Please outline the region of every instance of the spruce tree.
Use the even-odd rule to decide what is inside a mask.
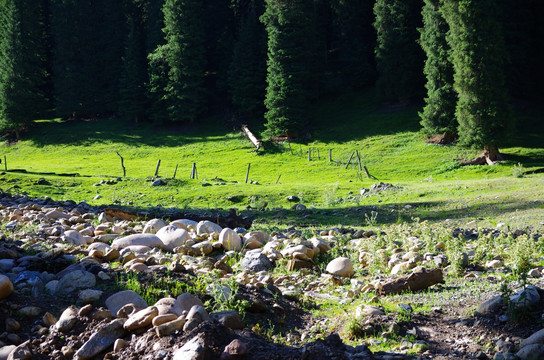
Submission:
[[[374,7],[375,20],[374,24],[377,34],[376,59],[378,74],[377,86],[380,98],[384,101],[393,102],[406,101],[420,95],[422,91],[423,79],[421,75],[423,66],[423,52],[416,42],[419,36],[417,28],[421,27],[421,18],[422,0],[376,0]]]
[[[450,28],[447,39],[452,51],[452,60],[455,72],[454,79],[454,87],[459,96],[456,108],[456,117],[459,124],[458,131],[460,144],[478,148],[484,148],[486,154],[492,161],[498,158],[498,147],[506,135],[508,127],[512,121],[505,85],[504,72],[505,50],[501,28],[498,18],[498,4],[492,0],[442,0],[444,4],[441,8]]]
[[[137,122],[145,116],[147,98],[145,85],[147,80],[147,65],[145,49],[145,43],[142,25],[138,20],[141,19],[137,13],[128,18],[128,23],[129,31],[125,47],[125,54],[123,58],[123,70],[121,76],[119,110],[120,114],[130,118]]]
[[[205,35],[203,25],[202,0],[166,0],[163,10],[164,14],[166,40],[167,44],[166,59],[169,69],[167,91],[168,110],[171,121],[193,121],[204,111],[206,103],[206,95],[204,87],[204,78],[206,65],[205,48]]]
[[[456,133],[457,122],[455,118],[455,109],[457,100],[457,96],[453,87],[453,66],[450,60],[450,49],[445,37],[448,31],[448,25],[439,10],[439,4],[440,0],[424,0],[425,2],[422,13],[423,17],[423,28],[419,30],[421,34],[420,43],[426,54],[426,58],[424,70],[427,80],[426,84],[427,94],[423,111],[419,113],[424,131],[427,135],[441,133],[447,131],[452,133]]]
[[[262,11],[262,7],[255,5],[241,15],[238,33],[233,52],[233,56],[229,70],[229,88],[232,95],[232,103],[237,114],[243,118],[262,112],[266,85],[266,33],[263,26],[259,21],[259,11]]]
[[[376,33],[372,25],[373,19],[373,1],[367,0],[332,0],[330,5],[332,9],[332,28],[328,36],[332,38],[331,43],[330,60],[334,74],[333,79],[335,86],[334,91],[343,91],[347,89],[361,88],[374,83],[376,75],[374,56],[374,50],[376,43]]]
[[[42,90],[45,82],[45,66],[44,61],[45,51],[42,40],[43,32],[43,24],[40,20],[41,16],[41,7],[31,0],[0,0],[0,131],[13,131],[19,139],[19,131],[31,123],[35,115],[42,111],[45,103],[45,98]]]
[[[313,16],[313,2],[309,0],[266,0],[266,12],[260,17],[265,26],[268,37],[267,85],[265,103],[267,110],[265,116],[267,121],[266,125],[269,135],[276,136],[286,135],[297,136],[308,123],[307,111],[314,94],[313,64],[316,57],[315,35],[315,20]]]

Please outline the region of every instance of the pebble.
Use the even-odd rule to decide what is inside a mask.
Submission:
[[[2,299],[6,298],[12,294],[14,290],[14,287],[11,281],[7,276],[3,275],[0,274],[0,299]]]
[[[73,328],[77,321],[78,309],[73,305],[63,311],[59,319],[55,325],[56,329],[61,332],[67,332]]]
[[[135,307],[140,309],[148,307],[148,305],[145,301],[140,295],[135,292],[131,290],[125,290],[116,293],[107,298],[105,302],[106,307],[110,310],[112,314],[117,314],[120,309],[124,306],[128,304],[134,304]]]
[[[142,328],[144,328],[151,325],[153,318],[157,316],[159,312],[156,306],[151,306],[139,311],[130,316],[127,321],[123,325],[125,329],[129,331],[133,331]]]

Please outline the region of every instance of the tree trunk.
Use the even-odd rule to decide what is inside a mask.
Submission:
[[[482,155],[488,159],[494,162],[500,160],[502,160],[502,157],[497,146],[498,145],[487,145],[485,146],[484,147],[484,151]]]

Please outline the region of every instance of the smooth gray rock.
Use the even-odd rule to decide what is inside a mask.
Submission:
[[[223,311],[210,314],[210,318],[220,323],[226,327],[231,329],[240,330],[246,327],[237,311],[233,310],[231,311],[227,311]]]
[[[530,336],[522,341],[520,344],[520,348],[526,347],[526,346],[534,344],[544,344],[544,328],[534,333]]]
[[[516,308],[520,309],[525,308],[530,309],[535,307],[540,301],[540,296],[537,287],[533,286],[529,286],[526,288],[521,290],[517,293],[511,296],[510,299],[512,303]]]
[[[144,233],[155,234],[162,228],[166,226],[167,226],[167,222],[161,219],[150,219],[146,224],[142,232]]]
[[[57,294],[63,293],[65,294],[69,294],[79,289],[93,288],[96,284],[96,279],[95,275],[89,272],[81,270],[77,270],[67,274],[60,279],[57,285],[55,292]]]
[[[81,290],[78,294],[78,301],[81,303],[85,304],[89,304],[95,302],[99,300],[103,293],[104,292],[99,290],[93,289],[84,289],[86,290]]]
[[[124,337],[127,333],[123,326],[126,320],[127,319],[116,319],[103,327],[91,336],[89,340],[76,352],[75,357],[76,359],[85,360],[90,359],[114,344],[117,339]]]
[[[502,296],[499,295],[492,298],[481,304],[477,310],[476,309],[476,314],[481,315],[486,315],[495,314],[503,305],[503,300]]]
[[[185,230],[175,225],[169,225],[165,226],[158,230],[156,234],[164,244],[164,250],[172,252],[176,247],[183,245],[186,241],[190,239],[189,233]]]
[[[272,262],[268,258],[267,256],[262,253],[260,249],[253,250],[247,251],[244,257],[241,261],[240,264],[243,269],[247,269],[256,272],[262,271],[266,271],[272,268],[273,266]]]
[[[134,234],[118,238],[113,241],[111,247],[117,249],[122,249],[131,246],[146,246],[150,248],[157,248],[161,249],[164,247],[164,243],[161,241],[159,237],[154,234]]]
[[[186,311],[189,312],[194,305],[204,306],[201,300],[197,297],[187,293],[183,293],[177,297],[177,301],[178,301],[182,310],[182,311]]]
[[[240,251],[242,248],[242,240],[239,235],[233,230],[229,228],[225,228],[220,231],[219,239],[224,249],[228,251]]]
[[[83,236],[79,231],[73,230],[69,230],[65,231],[62,237],[63,240],[68,243],[78,246],[82,245],[86,245],[87,243]]]
[[[105,303],[106,307],[110,310],[113,315],[117,314],[119,310],[123,307],[128,304],[134,304],[135,308],[142,309],[147,307],[148,305],[144,299],[140,295],[135,292],[131,290],[126,290],[115,293],[106,299]]]
[[[174,353],[173,360],[208,360],[212,358],[212,354],[207,346],[206,341],[203,337],[197,336],[192,339],[186,343],[179,349]]]
[[[158,309],[159,315],[168,314],[173,314],[177,316],[181,316],[183,311],[183,310],[179,301],[178,300],[173,298],[167,297],[168,298],[163,298],[158,300],[155,304],[154,306]]]
[[[64,310],[59,319],[55,325],[55,327],[58,331],[62,332],[66,332],[72,329],[73,327],[77,322],[78,309],[73,305]]]
[[[0,348],[0,360],[7,360],[8,357],[11,352],[16,349],[16,346],[14,345],[7,345],[9,346],[4,346]]]
[[[185,324],[182,331],[190,331],[203,322],[210,320],[210,317],[206,310],[201,306],[195,304],[191,309],[187,315]]]
[[[540,344],[533,344],[526,346],[519,350],[516,354],[516,356],[522,360],[540,360],[544,358],[544,345]]]
[[[205,221],[200,221],[197,225],[196,230],[198,235],[205,233],[206,233],[210,234],[215,232],[219,233],[222,231],[222,227],[210,221],[204,220]]]

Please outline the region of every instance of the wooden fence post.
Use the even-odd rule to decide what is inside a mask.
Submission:
[[[158,175],[159,169],[161,162],[160,158],[157,163],[156,169],[155,172],[154,177],[157,177]]]
[[[178,168],[178,164],[176,164],[175,170],[173,175],[173,179],[175,179],[177,172]]]
[[[329,149],[329,162],[331,163],[333,161],[332,156],[332,149]]]
[[[4,156],[4,163],[5,171],[9,170],[7,168],[7,158],[5,154]]]
[[[252,164],[248,163],[248,166],[246,174],[245,183],[247,184],[249,176],[250,170],[250,165]]]
[[[350,164],[352,159],[355,154],[355,152],[352,152],[352,153],[349,158],[348,162],[346,164],[345,169],[348,169],[349,165]]]
[[[122,156],[117,152],[116,152],[118,156],[119,156],[121,160],[121,164],[123,172],[123,177],[126,177],[126,170],[124,164],[124,160]]]
[[[308,148],[308,161],[311,161],[311,148]]]

